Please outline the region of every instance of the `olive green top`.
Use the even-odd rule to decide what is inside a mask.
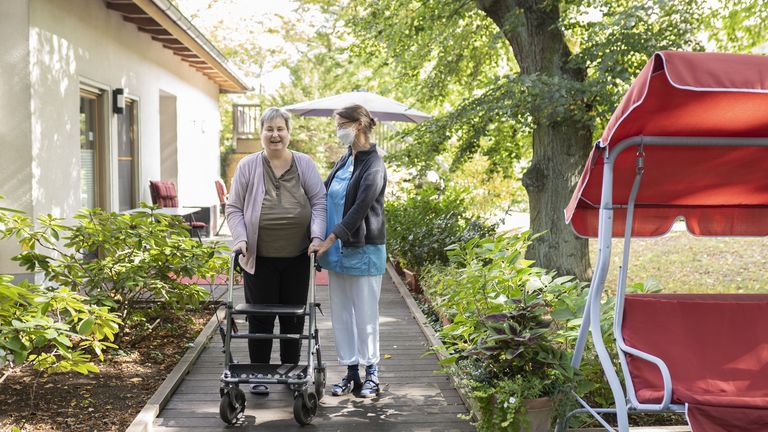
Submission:
[[[263,166],[265,193],[261,209],[257,245],[257,256],[268,257],[293,257],[306,252],[309,242],[311,211],[310,203],[302,187],[298,170],[293,159],[288,170],[278,177],[274,173],[268,158],[263,157]]]

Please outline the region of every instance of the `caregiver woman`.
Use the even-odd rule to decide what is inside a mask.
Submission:
[[[336,396],[354,392],[363,397],[375,397],[379,392],[378,363],[380,359],[379,340],[379,300],[386,255],[385,242],[384,198],[386,183],[386,170],[383,162],[370,138],[371,132],[376,123],[366,108],[360,105],[351,105],[335,112],[337,135],[340,141],[348,147],[346,154],[337,161],[325,182],[327,193],[327,223],[326,240],[317,247],[320,264],[329,271],[329,281],[332,318],[338,361],[348,367],[346,375],[332,387],[332,394]],[[359,364],[365,365],[365,379],[361,380],[359,373]]]

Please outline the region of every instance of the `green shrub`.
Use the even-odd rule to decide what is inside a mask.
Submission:
[[[85,374],[91,371],[98,371],[89,353],[93,351],[99,359],[103,359],[103,349],[116,347],[103,339],[114,340],[120,321],[104,307],[86,304],[86,299],[64,287],[49,290],[23,280],[18,286],[10,283],[12,276],[0,275],[0,370],[8,367],[28,365],[49,372],[64,372],[72,370]]]
[[[196,307],[210,295],[205,289],[194,283],[184,283],[181,278],[212,278],[217,274],[226,273],[228,259],[221,254],[224,247],[218,244],[203,245],[192,239],[182,219],[150,211],[122,214],[86,209],[74,216],[76,224],[64,225],[62,219],[48,215],[38,218],[36,227],[25,215],[1,213],[2,238],[15,237],[22,247],[22,252],[13,259],[29,272],[43,272],[46,289],[65,289],[85,295],[90,303],[107,307],[126,323],[134,323],[143,321],[145,305],[158,305],[168,312],[181,313],[187,307]]]
[[[400,260],[405,267],[418,271],[431,263],[448,263],[446,248],[454,243],[462,243],[474,237],[484,237],[494,232],[494,227],[473,216],[466,202],[467,190],[454,188],[441,189],[433,185],[428,185],[419,189],[411,189],[407,192],[405,201],[386,201],[387,235],[387,246],[389,251]]]
[[[539,397],[549,397],[557,401],[572,390],[584,391],[580,377],[570,366],[570,350],[578,325],[586,294],[586,285],[568,276],[556,278],[553,272],[533,267],[532,262],[523,258],[530,239],[527,232],[520,235],[503,235],[480,239],[476,238],[448,250],[449,264],[429,267],[422,280],[425,291],[435,307],[451,320],[439,333],[448,353],[444,364],[456,364],[471,391],[471,395],[478,403],[481,430],[518,430],[524,418],[523,400]],[[504,412],[493,414],[500,403],[504,404]]]

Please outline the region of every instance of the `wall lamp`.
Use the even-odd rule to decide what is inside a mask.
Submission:
[[[125,110],[125,105],[124,88],[114,88],[113,91],[113,112],[116,114],[123,114]]]

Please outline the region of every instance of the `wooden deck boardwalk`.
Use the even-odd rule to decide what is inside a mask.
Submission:
[[[428,352],[429,345],[389,276],[385,274],[383,280],[380,307],[381,352],[380,373],[383,391],[378,398],[363,399],[352,396],[334,397],[330,395],[330,384],[339,381],[346,368],[337,364],[330,320],[330,305],[327,286],[318,286],[317,298],[326,314],[318,319],[323,360],[329,370],[325,397],[321,400],[317,415],[310,426],[300,427],[293,418],[292,395],[285,386],[272,386],[268,397],[251,395],[246,389],[247,404],[244,418],[237,425],[227,426],[219,417],[219,379],[223,366],[220,338],[216,334],[155,421],[152,430],[162,432],[198,430],[213,431],[321,431],[438,431],[443,432],[476,430],[469,422],[457,416],[468,412],[445,374],[434,372],[440,369],[435,355]],[[235,340],[232,345],[235,358],[247,361],[246,340]],[[236,302],[243,302],[242,287],[235,290]],[[278,361],[278,341],[273,345],[273,362]],[[246,328],[245,322],[239,322],[240,328]]]

